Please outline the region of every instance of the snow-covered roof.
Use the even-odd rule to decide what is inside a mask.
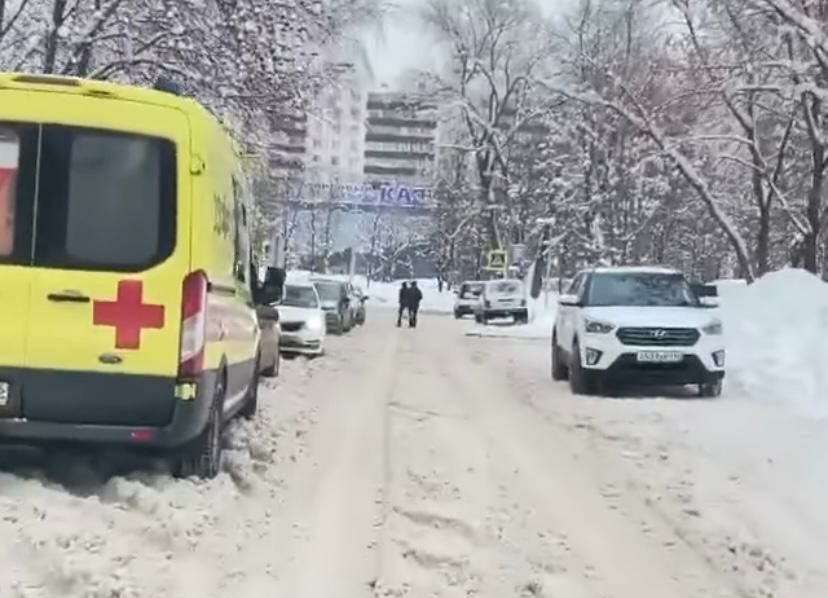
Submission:
[[[595,273],[631,273],[666,274],[676,274],[680,272],[676,269],[660,266],[624,266],[602,267],[596,267],[588,270]]]

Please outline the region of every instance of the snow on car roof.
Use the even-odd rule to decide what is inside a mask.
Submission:
[[[640,273],[663,274],[679,274],[680,272],[676,269],[660,266],[623,266],[603,267],[603,266],[590,269],[589,271],[596,273]]]

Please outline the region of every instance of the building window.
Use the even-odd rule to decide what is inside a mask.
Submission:
[[[321,140],[319,139],[314,139],[313,142],[313,147],[316,148],[321,148]]]
[[[331,159],[331,165],[336,166],[340,165],[339,164],[339,160],[338,156],[332,156]]]
[[[352,107],[350,111],[351,116],[355,119],[359,119],[361,115],[361,111],[359,107]]]
[[[317,154],[313,156],[313,162],[320,162],[321,158],[321,156]]]

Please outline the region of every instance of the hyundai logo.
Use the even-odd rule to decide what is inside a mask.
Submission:
[[[666,331],[661,329],[657,329],[657,330],[652,331],[652,336],[657,339],[662,339],[666,336],[667,332]]]

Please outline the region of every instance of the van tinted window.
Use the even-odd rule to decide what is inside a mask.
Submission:
[[[0,264],[26,264],[30,262],[31,248],[31,223],[33,204],[34,170],[36,162],[36,127],[16,124],[0,123]]]
[[[17,172],[19,167],[20,140],[16,131],[9,129],[0,129],[0,256],[10,257],[14,251],[15,230],[14,221],[17,198]]]
[[[136,135],[62,126],[45,125],[42,129],[38,186],[36,236],[34,263],[41,266],[75,269],[134,271],[147,269],[169,257],[175,247],[176,213],[176,174],[174,145],[169,141]]]

